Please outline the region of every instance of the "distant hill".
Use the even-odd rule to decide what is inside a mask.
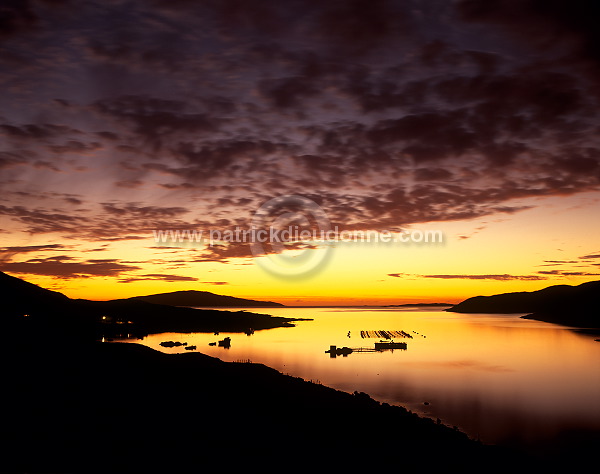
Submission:
[[[441,302],[443,303],[411,303],[407,304],[391,305],[385,305],[385,307],[396,307],[400,308],[405,307],[440,307],[451,306],[453,305],[449,303],[445,303]]]
[[[558,285],[532,292],[523,292],[507,293],[490,296],[479,296],[468,299],[446,310],[451,312],[466,313],[529,313],[524,318],[580,327],[600,327],[600,281],[592,281],[575,286],[565,285]]]
[[[142,296],[130,298],[132,300],[137,300],[155,304],[161,304],[173,306],[203,307],[284,307],[284,305],[279,303],[267,301],[260,301],[221,295],[205,291],[188,290],[186,291],[180,291]]]

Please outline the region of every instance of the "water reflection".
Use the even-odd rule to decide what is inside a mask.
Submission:
[[[533,446],[549,442],[575,430],[600,431],[600,343],[593,341],[599,336],[572,332],[564,327],[520,318],[516,315],[457,314],[434,310],[414,310],[323,308],[270,308],[263,311],[276,316],[311,318],[315,320],[297,322],[295,327],[256,331],[250,338],[243,333],[222,334],[230,339],[227,352],[217,345],[213,333],[150,335],[142,343],[167,353],[186,352],[183,347],[160,347],[161,341],[182,339],[198,347],[199,351],[228,361],[249,360],[270,366],[282,372],[309,380],[319,380],[326,385],[350,392],[365,392],[381,401],[401,405],[451,426],[456,425],[469,434],[486,442],[523,443]],[[391,341],[379,335],[377,340],[360,336],[366,328],[401,328],[412,338],[404,338],[411,350],[375,350],[375,343]],[[337,355],[337,349],[368,347],[374,350],[362,356],[357,352]],[[324,357],[324,349],[336,346],[335,357]]]

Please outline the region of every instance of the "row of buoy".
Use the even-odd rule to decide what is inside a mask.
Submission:
[[[360,331],[361,338],[378,338],[382,339],[405,338],[413,338],[413,336],[402,330],[368,330],[364,331]]]

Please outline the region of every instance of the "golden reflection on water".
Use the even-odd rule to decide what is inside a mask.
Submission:
[[[579,334],[561,326],[521,319],[519,315],[459,314],[433,310],[422,310],[327,308],[270,308],[257,311],[277,316],[314,318],[314,321],[298,321],[295,327],[257,331],[250,336],[242,333],[194,334],[165,333],[146,337],[141,343],[167,353],[188,353],[183,347],[165,348],[159,345],[161,341],[180,341],[197,346],[197,351],[228,361],[250,361],[267,365],[285,373],[347,391],[364,391],[378,400],[401,405],[450,425],[456,425],[471,435],[487,442],[535,442],[568,429],[600,429],[600,342],[595,342],[593,336]],[[407,351],[354,352],[345,357],[330,358],[325,352],[331,345],[352,347],[371,347],[380,339],[361,339],[360,330],[403,330],[412,335],[413,339],[394,339],[407,344]],[[232,338],[229,349],[208,344],[228,337]]]

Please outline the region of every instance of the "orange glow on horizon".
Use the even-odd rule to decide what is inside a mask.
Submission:
[[[575,285],[600,278],[599,261],[584,256],[599,253],[596,235],[600,235],[600,222],[596,217],[596,194],[569,199],[548,198],[537,207],[511,215],[492,218],[422,224],[412,228],[441,230],[445,235],[443,243],[429,244],[336,243],[331,250],[329,258],[311,274],[293,278],[268,273],[250,258],[232,258],[223,262],[213,261],[197,262],[202,249],[191,247],[157,249],[151,236],[146,239],[116,241],[99,248],[97,243],[64,243],[66,250],[43,251],[12,255],[2,270],[7,273],[46,288],[62,292],[72,298],[106,300],[185,290],[197,290],[243,298],[276,302],[293,306],[342,305],[383,305],[425,303],[456,303],[473,296],[522,291],[532,291],[559,284]],[[69,268],[70,262],[83,262],[83,270],[94,267],[97,262],[112,262],[132,268],[124,270],[100,266],[99,274],[56,276],[11,271],[12,262],[35,262],[66,254],[69,258],[63,266],[57,265],[51,268]],[[24,235],[12,234],[12,245],[48,245],[47,236],[23,240]],[[306,252],[323,252],[319,249]]]

